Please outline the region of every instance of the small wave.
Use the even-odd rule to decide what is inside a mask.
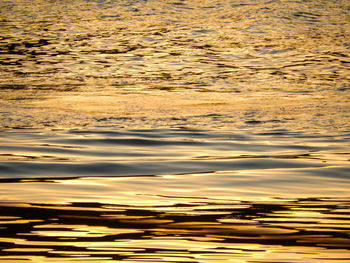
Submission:
[[[51,174],[55,177],[80,177],[89,175],[100,176],[150,175],[167,174],[173,174],[210,171],[259,170],[279,168],[288,168],[323,167],[332,165],[327,158],[326,151],[337,151],[340,158],[345,150],[341,144],[347,142],[340,137],[336,142],[333,138],[319,140],[317,136],[294,135],[294,139],[282,132],[272,133],[265,133],[249,136],[243,134],[235,133],[194,130],[171,129],[165,130],[155,129],[157,130],[126,130],[122,131],[102,130],[74,130],[66,132],[50,134],[46,137],[42,134],[34,134],[25,133],[19,141],[20,133],[10,133],[2,136],[3,140],[0,148],[3,152],[1,156],[1,177],[47,177]],[[334,145],[328,145],[333,139]]]

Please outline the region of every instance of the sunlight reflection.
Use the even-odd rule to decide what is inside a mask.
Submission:
[[[5,262],[190,262],[213,263],[226,262],[245,263],[249,262],[332,263],[348,262],[350,245],[349,119],[350,115],[349,70],[349,10],[347,1],[179,0],[78,0],[42,1],[10,0],[0,3],[0,261]]]

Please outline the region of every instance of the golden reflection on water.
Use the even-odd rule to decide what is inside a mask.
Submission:
[[[282,84],[277,91],[265,92],[272,87],[268,85],[259,85],[260,90],[249,93],[203,92],[187,91],[183,93],[162,91],[132,91],[127,94],[110,89],[105,89],[99,93],[79,92],[60,94],[40,95],[36,98],[30,98],[32,94],[24,95],[28,92],[16,92],[0,91],[3,95],[2,100],[4,108],[9,107],[16,115],[12,116],[14,125],[20,119],[25,120],[24,126],[39,126],[77,127],[99,125],[118,125],[122,127],[137,127],[141,125],[147,127],[178,127],[182,125],[186,125],[203,127],[208,122],[217,127],[251,127],[254,123],[265,129],[281,127],[300,130],[304,129],[313,130],[344,130],[348,128],[350,98],[348,94],[338,94],[338,91],[316,92],[307,95],[293,94],[286,94],[283,90],[293,87],[289,85],[284,89]],[[28,107],[31,112],[30,116],[25,112]],[[274,103],[265,103],[272,100]],[[2,126],[8,126],[4,122]]]
[[[170,127],[187,125],[203,127],[208,123],[215,127],[225,127],[250,126],[257,121],[261,127],[284,127],[298,129],[344,130],[349,128],[348,121],[350,115],[348,87],[349,79],[349,60],[348,49],[349,29],[348,10],[345,1],[302,2],[298,1],[271,2],[259,1],[186,1],[103,1],[47,2],[37,1],[30,6],[26,1],[1,2],[1,9],[0,70],[2,77],[0,81],[0,105],[5,110],[1,112],[0,125],[4,127],[80,127],[84,125],[117,125],[127,127]]]
[[[15,247],[2,249],[5,256],[20,258],[22,253],[41,254],[45,257],[34,256],[25,258],[37,262],[53,262],[58,261],[69,262],[74,259],[112,262],[117,259],[128,262],[146,261],[151,262],[242,262],[254,260],[266,262],[304,262],[322,258],[322,262],[333,262],[348,259],[350,219],[349,214],[348,185],[345,181],[330,187],[333,179],[317,179],[320,187],[308,187],[304,174],[304,182],[295,183],[298,188],[299,199],[295,199],[294,182],[273,180],[267,185],[263,183],[254,195],[251,190],[258,187],[260,178],[268,179],[269,176],[245,170],[240,180],[240,172],[221,172],[172,176],[142,177],[59,179],[16,183],[16,191],[11,190],[13,183],[1,183],[1,192],[8,201],[2,198],[0,224],[6,232],[17,231],[17,238],[1,236],[0,241]],[[211,186],[219,183],[221,179],[225,185],[212,191]],[[288,170],[273,171],[280,177],[287,174]],[[249,176],[257,182],[247,183]],[[243,177],[247,178],[241,186],[239,182]],[[328,198],[317,198],[321,193]],[[229,183],[228,176],[232,177],[233,183]],[[176,191],[186,187],[188,191]],[[321,188],[326,184],[329,188]]]
[[[33,256],[26,258],[36,262],[69,261],[76,259],[85,260],[99,260],[111,262],[115,260],[134,262],[141,260],[152,262],[220,262],[245,262],[253,260],[268,262],[302,262],[315,260],[314,256],[326,263],[342,259],[346,261],[349,247],[349,239],[344,237],[344,231],[349,228],[349,220],[345,220],[341,227],[333,218],[334,212],[330,210],[339,206],[349,209],[349,200],[333,199],[320,199],[278,200],[253,203],[241,200],[223,201],[224,205],[219,205],[220,201],[212,199],[192,199],[191,203],[178,203],[177,208],[182,206],[186,209],[175,213],[170,210],[175,206],[163,206],[155,204],[151,206],[127,205],[104,205],[100,203],[81,203],[47,206],[34,203],[27,207],[7,208],[13,213],[21,213],[27,217],[41,217],[45,222],[30,222],[22,224],[22,232],[17,234],[23,238],[11,238],[1,237],[0,241],[16,244],[16,248],[9,248],[2,250],[6,255],[2,259],[14,257],[21,258],[21,253],[42,253],[45,257]],[[189,211],[190,206],[194,210],[205,210],[205,214],[196,214]],[[314,224],[321,217],[327,218],[327,222]],[[298,222],[284,222],[297,217]],[[315,212],[304,212],[312,206]],[[69,210],[80,206],[81,211]],[[227,213],[214,213],[221,209]],[[337,215],[347,218],[346,213]],[[30,214],[30,209],[37,214]],[[293,211],[304,211],[299,214]]]
[[[144,261],[153,262],[241,262],[291,262],[317,262],[320,258],[325,262],[347,261],[349,248],[349,187],[348,146],[347,135],[312,135],[279,131],[250,134],[236,133],[225,130],[160,129],[112,130],[104,128],[50,131],[23,130],[3,132],[0,193],[0,242],[2,246],[0,260],[11,261],[29,260],[33,262],[70,262],[74,260],[105,262],[121,261],[132,262]]]
[[[348,262],[350,245],[349,188],[349,126],[350,110],[349,79],[349,7],[347,1],[230,1],[194,0],[42,1],[0,1],[0,181],[0,261],[5,262],[232,262],[270,263],[275,262]]]

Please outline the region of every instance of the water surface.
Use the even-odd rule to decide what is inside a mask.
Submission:
[[[179,0],[41,1],[14,0],[0,2],[0,262],[240,262],[244,263],[309,262],[348,262],[350,246],[350,157],[349,28],[350,6],[348,1]]]

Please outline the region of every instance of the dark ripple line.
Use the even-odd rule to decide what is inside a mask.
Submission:
[[[81,175],[81,176],[92,175],[107,175],[122,176],[127,175],[162,174],[192,173],[217,170],[218,171],[248,170],[263,169],[288,168],[326,167],[327,165],[318,162],[302,163],[279,159],[255,158],[243,159],[238,160],[234,159],[210,160],[199,160],[187,161],[189,160],[175,161],[163,160],[160,162],[157,160],[141,162],[142,161],[128,162],[92,162],[87,163],[51,162],[40,163],[34,162],[1,162],[0,167],[0,177],[5,178],[16,176],[26,178],[35,175],[39,177],[43,176],[47,177],[48,173],[54,176],[58,175],[63,177]]]

